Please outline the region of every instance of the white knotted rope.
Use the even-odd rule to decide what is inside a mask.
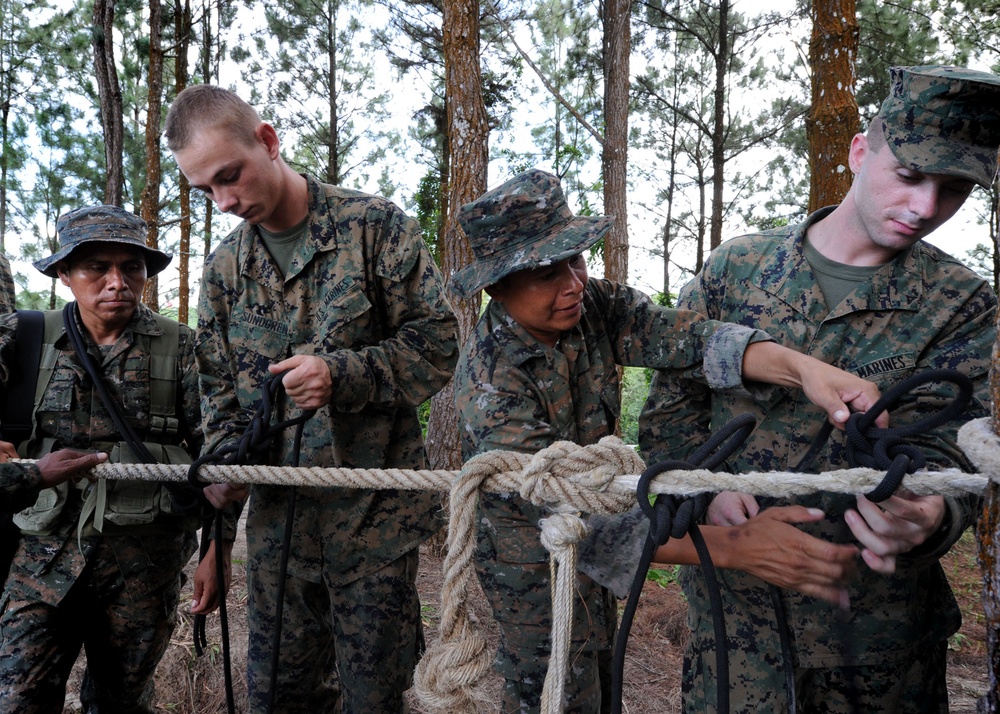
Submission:
[[[298,486],[450,491],[448,549],[443,566],[442,611],[439,638],[422,659],[415,675],[415,689],[422,706],[429,711],[453,714],[473,713],[488,700],[481,685],[493,662],[484,638],[472,625],[467,613],[468,585],[472,577],[476,511],[480,492],[517,492],[530,502],[547,507],[554,514],[542,521],[541,539],[551,554],[553,613],[551,657],[543,695],[542,714],[560,712],[567,668],[574,596],[577,544],[586,532],[579,513],[620,513],[633,506],[638,476],[645,466],[634,450],[612,436],[585,448],[561,441],[534,455],[499,450],[478,455],[465,464],[461,471],[429,470],[205,465],[198,471],[203,481]],[[883,479],[884,472],[861,467],[814,474],[773,472],[732,475],[699,470],[672,470],[661,473],[649,487],[649,493],[685,496],[730,490],[765,496],[792,497],[822,491],[850,494],[868,493]],[[1000,482],[1000,439],[993,433],[989,418],[967,422],[958,432],[959,445],[981,474],[969,474],[956,469],[918,472],[904,477],[904,487],[916,495],[982,493],[990,480]],[[98,478],[186,481],[188,467],[183,465],[133,464],[101,464],[90,473]]]

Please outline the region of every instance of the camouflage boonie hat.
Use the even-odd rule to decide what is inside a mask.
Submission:
[[[892,88],[879,113],[887,142],[899,162],[903,165],[922,172],[952,175],[973,181],[987,189],[991,186],[997,173],[1000,142],[1000,77],[990,73],[957,67],[939,66],[911,66],[890,69]]]
[[[147,224],[139,217],[112,204],[79,208],[64,214],[57,219],[57,233],[60,245],[59,250],[51,256],[34,262],[36,268],[48,277],[57,277],[56,267],[59,262],[68,258],[75,249],[86,243],[112,243],[128,245],[141,249],[145,259],[148,278],[158,274],[170,263],[172,256],[146,246]]]
[[[482,288],[496,283],[511,273],[554,263],[581,253],[599,240],[611,228],[614,218],[610,216],[575,216],[569,208],[557,177],[533,168],[516,176],[460,209],[459,222],[469,239],[475,258],[474,262],[451,276],[450,289],[461,298],[469,297]]]

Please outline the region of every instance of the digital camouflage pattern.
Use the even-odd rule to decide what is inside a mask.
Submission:
[[[114,700],[116,711],[151,712],[152,675],[172,633],[181,580],[181,570],[194,551],[198,516],[173,516],[168,491],[154,482],[87,480],[42,490],[34,504],[14,518],[27,534],[22,537],[0,607],[0,713],[52,712],[50,701],[62,701],[69,671],[84,641],[87,647],[90,683],[81,694],[83,704],[104,707]],[[56,363],[35,418],[36,436],[25,448],[25,455],[34,458],[61,447],[108,450],[122,439],[96,393],[65,332],[55,343]],[[103,348],[94,345],[81,325],[81,333],[100,365],[110,390],[141,437],[150,430],[151,341],[164,336],[152,312],[141,303],[116,344]],[[192,331],[181,325],[176,379],[183,396],[184,420],[196,430],[200,417]],[[0,378],[6,380],[12,357],[17,313],[0,317]],[[80,639],[63,639],[67,621]],[[81,518],[87,500],[100,506]],[[140,525],[118,525],[122,521],[145,521]]]
[[[989,190],[997,174],[1000,139],[1000,76],[967,68],[939,66],[891,67],[891,89],[878,114],[889,146],[902,165],[927,173],[954,175],[973,181]]]
[[[220,244],[206,264],[199,306],[197,357],[200,369],[207,448],[212,449],[242,434],[259,403],[270,365],[298,353],[319,355],[328,363],[334,387],[333,401],[305,423],[299,459],[301,466],[424,468],[426,461],[416,407],[446,386],[457,356],[457,322],[443,293],[443,280],[420,237],[420,226],[388,201],[351,190],[320,184],[309,178],[308,235],[300,242],[286,277],[276,268],[255,227],[244,222]],[[288,574],[311,585],[310,603],[325,610],[328,594],[374,574],[413,549],[440,527],[438,496],[432,492],[299,488]],[[284,487],[252,486],[247,524],[249,566],[259,578],[277,582],[287,503],[294,491]],[[270,668],[269,632],[250,631],[250,683],[268,675]],[[420,618],[394,611],[387,602],[382,616],[391,619],[398,635],[395,646],[419,636]],[[409,681],[415,660],[399,671],[380,667],[381,678],[369,688],[395,691],[399,676]],[[292,434],[276,440],[268,461],[276,466],[292,464]],[[277,703],[298,712],[297,701],[321,684],[313,681],[312,686],[278,693]],[[301,412],[282,396],[274,419],[286,420]],[[311,616],[293,603],[285,603],[290,623],[308,622]],[[371,651],[373,661],[391,661],[395,653]],[[339,667],[365,665],[341,661]]]
[[[703,271],[681,291],[679,305],[708,315],[767,330],[775,339],[877,383],[882,392],[911,374],[939,367],[966,373],[975,382],[976,399],[965,414],[970,419],[988,414],[987,372],[995,336],[996,298],[986,282],[954,259],[923,241],[904,251],[831,310],[802,251],[806,228],[832,210],[824,208],[800,224],[728,241],[713,252]],[[851,610],[844,618],[834,606],[787,590],[781,593],[797,668],[827,668],[845,664],[875,667],[924,657],[958,628],[961,617],[938,560],[975,518],[976,497],[949,498],[945,527],[916,551],[899,558],[894,576],[877,575],[863,566],[849,587]],[[751,401],[733,392],[713,396],[701,386],[665,373],[656,375],[640,420],[640,446],[649,463],[666,458],[684,458],[713,432],[739,413],[751,413],[759,423],[741,451],[724,465],[729,472],[787,471],[800,462],[826,418],[800,391],[770,386],[771,398]],[[731,664],[732,702],[747,712],[761,706],[781,712],[785,688],[777,626],[766,584],[744,572],[718,571],[724,598]],[[683,578],[692,633],[686,658],[685,711],[713,711],[699,696],[714,696],[715,681],[701,669],[713,667],[714,640],[707,596],[698,568],[686,568]],[[794,501],[826,511],[826,520],[798,527],[829,541],[844,542],[851,538],[842,514],[855,503],[852,497],[818,493]],[[905,425],[939,409],[952,395],[952,387],[932,384],[907,397],[890,415],[893,425]],[[971,468],[956,444],[957,423],[950,423],[920,437],[918,442],[932,464]],[[817,472],[846,467],[843,433],[836,431],[811,468]],[[759,498],[762,508],[788,501]],[[943,685],[943,667],[936,681]]]
[[[616,365],[668,368],[720,388],[741,388],[742,355],[748,343],[769,339],[760,331],[708,321],[694,313],[658,307],[643,293],[605,280],[590,279],[585,287],[582,319],[575,328],[563,334],[556,349],[546,347],[515,322],[501,303],[492,300],[463,350],[455,376],[456,402],[461,425],[463,458],[496,449],[534,453],[561,439],[588,446],[613,433],[619,417],[621,388]],[[537,712],[548,663],[551,611],[548,554],[540,542],[537,524],[546,511],[513,494],[481,494],[477,551],[478,574],[502,633],[497,665],[505,680],[504,712]],[[570,673],[563,702],[568,712],[606,712],[610,704],[611,648],[617,617],[615,596],[583,574],[578,574]]]
[[[16,289],[8,259],[4,256],[0,254],[0,314],[13,312],[15,308],[15,303]]]
[[[41,475],[37,467],[33,464],[0,463],[0,500],[3,504],[3,510],[13,512],[27,507],[34,503],[42,486]]]
[[[111,205],[79,207],[58,217],[56,227],[60,245],[56,252],[33,263],[38,270],[49,277],[57,278],[57,267],[59,262],[68,258],[80,246],[89,243],[108,243],[137,249],[144,257],[147,269],[147,277],[152,277],[162,271],[173,257],[146,245],[147,225],[142,218],[119,207]]]
[[[410,627],[400,630],[399,622],[412,623],[420,620],[420,602],[415,583],[419,562],[418,549],[411,549],[397,560],[342,587],[330,590],[330,601],[324,610],[313,606],[318,597],[326,598],[325,586],[291,577],[285,583],[277,690],[298,693],[294,699],[278,699],[274,711],[295,714],[306,712],[406,713],[403,694],[411,685],[410,674],[424,648],[423,636],[409,637]],[[252,649],[269,654],[272,650],[278,588],[275,573],[250,567],[248,571],[248,614]],[[252,711],[265,711],[270,689],[270,667],[249,667],[248,686]],[[351,664],[338,668],[338,662]]]
[[[459,221],[476,259],[451,277],[450,287],[459,297],[468,298],[484,287],[498,282],[509,273],[558,262],[586,251],[609,231],[613,223],[614,216],[574,216],[567,203],[558,177],[534,168],[521,173],[460,208]]]

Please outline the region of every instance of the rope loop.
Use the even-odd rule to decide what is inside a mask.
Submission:
[[[314,415],[316,410],[305,410],[298,416],[273,425],[271,423],[279,391],[283,389],[282,380],[287,371],[270,376],[261,389],[261,399],[255,412],[243,433],[237,440],[222,444],[213,451],[203,454],[191,464],[188,470],[188,480],[191,485],[204,489],[208,484],[198,477],[199,470],[204,464],[219,465],[253,465],[265,462],[275,436],[283,433],[285,429],[302,424]]]
[[[866,412],[852,414],[845,425],[847,459],[850,464],[887,471],[881,483],[865,495],[872,502],[882,502],[891,497],[900,486],[905,475],[914,473],[926,466],[926,458],[920,448],[907,442],[907,438],[928,432],[950,420],[961,416],[973,396],[973,384],[969,377],[955,370],[935,369],[912,375],[893,386]],[[910,424],[897,427],[881,428],[874,426],[875,421],[883,412],[887,412],[899,404],[902,398],[920,386],[934,382],[950,382],[958,387],[958,393],[942,408]]]

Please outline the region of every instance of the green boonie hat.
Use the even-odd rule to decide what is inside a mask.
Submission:
[[[581,253],[605,235],[614,221],[614,216],[575,216],[569,208],[557,176],[533,168],[518,175],[461,208],[459,214],[459,222],[469,239],[475,258],[473,263],[452,275],[450,283],[451,290],[461,298],[468,298],[484,287],[494,284],[511,273],[554,263]]]
[[[100,205],[75,209],[58,217],[56,226],[60,247],[52,256],[33,262],[36,268],[48,277],[57,277],[56,265],[61,261],[67,259],[76,248],[87,243],[111,243],[128,245],[141,249],[145,260],[148,278],[158,274],[170,263],[172,256],[146,246],[147,224],[139,216],[112,205]]]
[[[990,73],[958,67],[938,66],[891,67],[892,88],[879,113],[887,142],[899,162],[903,165],[922,172],[952,175],[973,181],[987,189],[991,186],[997,173],[1000,138],[1000,77]]]

